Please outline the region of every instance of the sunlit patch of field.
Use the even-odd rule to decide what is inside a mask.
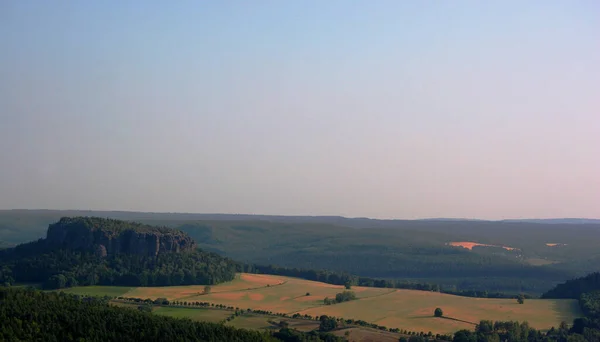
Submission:
[[[159,298],[166,298],[170,300],[174,300],[181,299],[199,301],[206,301],[203,294],[205,285],[193,285],[189,286],[177,286],[155,287],[139,287],[128,293],[129,297],[154,299]],[[239,291],[277,285],[285,282],[285,278],[281,277],[273,276],[249,274],[238,274],[233,281],[211,286],[211,293],[214,294],[225,292]]]
[[[287,278],[283,284],[255,289],[246,291],[226,292],[213,292],[207,295],[195,296],[184,299],[190,301],[204,301],[214,303],[223,304],[227,306],[239,307],[243,309],[250,308],[256,310],[270,311],[274,313],[292,313],[314,307],[324,305],[323,301],[325,297],[334,298],[336,294],[346,290],[343,286],[334,285],[294,278]],[[352,287],[352,291],[356,294],[357,298],[362,298],[389,293],[390,289],[363,287]],[[218,290],[218,286],[214,289]]]
[[[546,246],[551,247],[556,247],[565,246],[568,244],[560,243],[546,243]]]
[[[502,246],[485,244],[474,242],[468,242],[462,241],[464,242],[449,242],[448,245],[457,247],[461,247],[470,250],[477,246],[488,247],[499,247],[510,251],[518,249],[516,248],[506,246]]]

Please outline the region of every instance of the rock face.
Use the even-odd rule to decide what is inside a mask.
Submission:
[[[130,254],[146,256],[155,256],[161,253],[180,252],[196,250],[196,242],[186,234],[178,230],[159,227],[155,227],[117,220],[85,217],[77,217],[75,218],[62,218],[59,222],[49,225],[46,242],[51,248],[65,248],[91,251],[100,256],[119,254]]]

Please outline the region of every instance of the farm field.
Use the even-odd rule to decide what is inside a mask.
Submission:
[[[289,327],[297,330],[306,332],[314,330],[319,327],[319,322],[307,320],[283,318],[275,316],[254,314],[245,314],[237,317],[233,320],[225,324],[231,326],[238,328],[251,329],[279,329],[278,325],[269,322],[279,322],[283,320],[287,322]]]
[[[395,328],[444,334],[454,332],[460,329],[473,329],[478,320],[506,320],[528,321],[532,327],[543,330],[558,326],[561,321],[571,321],[580,314],[576,300],[556,300],[528,299],[521,305],[513,299],[495,299],[463,297],[433,292],[362,287],[352,287],[351,291],[355,292],[357,300],[327,306],[322,303],[325,297],[333,298],[338,293],[343,291],[345,287],[300,279],[279,276],[248,274],[239,274],[234,281],[212,286],[210,294],[201,294],[205,286],[147,287],[130,288],[120,287],[82,287],[70,289],[66,292],[85,294],[105,295],[155,299],[161,297],[171,300],[194,302],[206,302],[248,309],[269,311],[274,313],[299,314],[307,314],[312,316],[327,315],[349,319],[362,320],[391,328]],[[165,308],[158,308],[156,312],[178,317],[187,317],[200,320],[209,320],[204,316],[220,312],[215,310],[187,308]],[[270,326],[267,316],[243,315],[228,323],[238,327],[261,329]],[[445,318],[434,318],[433,313],[436,307],[443,309]],[[216,321],[224,318],[220,316]]]
[[[214,309],[204,308],[192,308],[170,307],[158,307],[153,310],[153,313],[177,318],[187,318],[198,321],[203,321],[216,323],[221,321],[225,319],[232,314],[230,311]]]
[[[121,296],[126,293],[135,288],[136,287],[108,286],[84,286],[80,287],[76,287],[64,289],[60,290],[67,293],[80,295],[95,296],[107,296],[116,297]]]
[[[526,321],[533,327],[544,330],[559,325],[561,321],[572,321],[579,313],[577,302],[572,300],[546,300],[534,299],[526,300],[522,306],[513,299],[495,299],[463,297],[431,292],[408,290],[398,290],[388,295],[304,310],[299,313],[308,315],[323,314],[339,317],[359,319],[388,327],[436,333],[448,333],[463,329],[474,329],[474,324],[481,320]],[[442,309],[446,318],[433,318],[433,311],[438,307]]]
[[[356,327],[354,328],[345,328],[334,331],[332,333],[337,336],[347,338],[349,342],[397,342],[401,335],[397,333],[382,331],[370,328],[362,327]]]

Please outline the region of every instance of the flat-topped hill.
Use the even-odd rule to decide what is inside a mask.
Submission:
[[[158,286],[205,284],[214,284],[233,279],[237,265],[234,261],[216,254],[197,249],[196,241],[180,230],[146,225],[124,221],[91,217],[65,218],[49,225],[46,239],[41,239],[0,251],[0,284],[37,283],[48,289],[71,287],[78,285],[97,285]]]
[[[163,227],[157,227],[118,220],[93,217],[63,217],[56,223],[49,225],[46,242],[50,248],[66,248],[80,250],[93,250],[103,256],[118,254],[130,254],[150,256],[155,256],[161,253],[190,251],[196,249],[196,242],[186,234],[179,230]]]

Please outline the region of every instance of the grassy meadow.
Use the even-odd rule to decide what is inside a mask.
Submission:
[[[126,293],[135,288],[130,287],[116,286],[83,286],[79,287],[75,287],[60,290],[67,293],[79,295],[94,296],[106,296],[117,297],[122,296]]]
[[[205,286],[143,287],[134,288],[105,286],[77,287],[65,291],[71,293],[103,296],[103,295],[153,299],[163,297],[171,300],[193,302],[197,301],[236,307],[243,309],[261,310],[289,314],[297,313],[317,316],[322,314],[350,319],[362,320],[392,328],[438,333],[449,333],[462,329],[472,329],[480,319],[527,321],[533,327],[540,329],[547,329],[558,326],[561,321],[571,321],[581,313],[575,300],[552,300],[530,299],[520,306],[514,299],[495,299],[463,297],[433,292],[362,287],[351,287],[358,299],[352,301],[331,305],[324,305],[322,300],[326,297],[334,298],[337,293],[344,291],[344,287],[300,279],[279,276],[250,274],[239,274],[234,281],[212,286],[210,294],[202,294]],[[155,313],[178,317],[186,317],[197,320],[220,321],[232,313],[227,311],[197,308],[160,307],[155,309]],[[260,315],[243,315],[228,323],[237,327],[261,329],[271,327],[268,316]],[[434,318],[433,313],[436,307],[442,308],[445,318]]]
[[[200,321],[212,322],[217,323],[225,319],[232,314],[231,312],[224,310],[213,309],[207,308],[193,308],[171,307],[158,307],[153,310],[153,313],[161,315],[173,317],[178,318],[188,318],[193,320]]]

